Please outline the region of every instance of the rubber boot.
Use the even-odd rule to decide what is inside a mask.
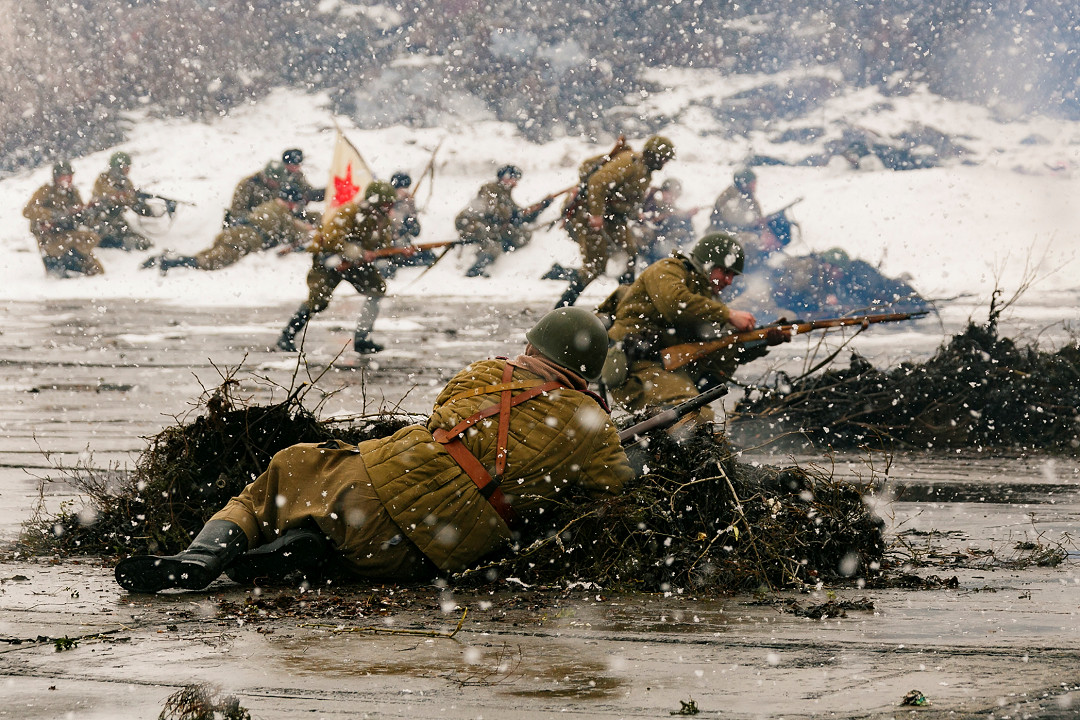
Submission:
[[[307,325],[311,314],[306,305],[301,305],[290,319],[276,342],[276,349],[286,352],[296,352],[295,339],[296,335]]]
[[[568,271],[568,275],[570,280],[570,284],[556,304],[556,309],[573,305],[585,288],[587,284],[582,282],[580,273],[577,269]]]
[[[379,310],[379,299],[375,297],[365,297],[361,310],[358,315],[356,327],[354,333],[354,350],[361,354],[370,354],[379,352],[384,349],[383,345],[372,341],[369,337]]]
[[[283,580],[291,574],[317,568],[323,563],[328,554],[329,544],[324,535],[320,532],[303,528],[297,528],[288,531],[272,542],[239,555],[225,570],[226,575],[237,583],[250,584],[259,578],[273,582]]]
[[[495,257],[488,253],[481,252],[477,255],[475,263],[466,273],[466,277],[490,277],[486,270],[487,266],[494,261]]]
[[[191,256],[186,256],[170,257],[162,256],[159,261],[160,272],[163,276],[171,269],[179,267],[185,267],[198,269],[196,258]]]
[[[126,558],[118,563],[114,572],[117,583],[126,590],[133,593],[155,593],[165,589],[177,588],[200,591],[220,576],[226,566],[247,549],[247,537],[239,525],[225,520],[211,520],[202,529],[187,549],[176,555],[168,556],[138,556]]]

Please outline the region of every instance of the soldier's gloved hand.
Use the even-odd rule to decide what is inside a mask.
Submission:
[[[769,327],[766,332],[765,339],[768,346],[774,346],[791,341],[791,333],[779,327]]]

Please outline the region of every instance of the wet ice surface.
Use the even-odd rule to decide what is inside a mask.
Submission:
[[[258,717],[556,717],[664,717],[692,698],[706,717],[896,717],[900,698],[916,687],[934,702],[919,717],[1075,716],[1080,706],[1080,591],[1076,559],[1059,567],[1007,567],[1018,542],[1067,543],[1080,525],[1080,468],[1072,458],[994,457],[977,453],[902,453],[888,457],[753,449],[743,460],[783,464],[794,460],[879,485],[878,508],[914,558],[930,563],[913,571],[960,579],[957,590],[837,590],[839,599],[871,598],[876,610],[814,621],[748,603],[749,597],[701,599],[688,590],[664,596],[610,596],[598,589],[540,594],[527,590],[438,595],[391,615],[395,627],[451,631],[467,606],[469,618],[455,639],[336,632],[285,618],[243,623],[215,618],[219,593],[241,603],[250,591],[222,581],[209,593],[169,593],[157,598],[127,596],[111,581],[111,570],[94,561],[8,560],[0,571],[0,717],[155,717],[169,694],[183,682],[220,682]],[[289,304],[265,308],[196,308],[113,300],[106,302],[5,303],[0,373],[0,541],[12,541],[36,500],[38,476],[57,480],[44,485],[50,506],[73,497],[54,465],[81,462],[122,472],[145,446],[144,440],[189,410],[200,393],[219,384],[221,373],[241,365],[239,395],[260,402],[281,398],[309,373],[294,357],[266,351],[294,308]],[[387,352],[358,360],[348,348],[356,302],[344,293],[310,327],[307,347],[312,376],[328,370],[309,399],[322,402],[321,415],[373,412],[384,406],[424,413],[447,378],[473,359],[520,352],[524,332],[550,304],[389,297],[375,331]],[[855,342],[870,358],[925,357],[980,309],[953,306],[938,321],[870,330]],[[1033,337],[1071,311],[1061,300],[1037,303],[1002,334]],[[814,347],[792,342],[760,363],[803,364]],[[84,638],[75,649],[57,653],[52,643],[29,642],[38,636]],[[804,605],[828,599],[823,592],[798,598]]]

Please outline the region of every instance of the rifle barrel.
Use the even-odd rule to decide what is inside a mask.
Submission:
[[[751,341],[764,339],[771,329],[778,328],[794,335],[804,334],[813,330],[838,327],[908,320],[925,316],[928,311],[917,311],[910,313],[896,313],[825,319],[800,323],[780,324],[765,326],[740,333],[733,333],[717,340],[676,345],[664,349],[661,354],[664,369],[674,370],[724,348]]]

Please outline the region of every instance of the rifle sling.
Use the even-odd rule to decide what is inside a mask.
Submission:
[[[513,366],[508,363],[504,367],[502,383],[473,389],[454,396],[450,401],[482,394],[500,393],[500,402],[489,406],[460,422],[451,429],[436,428],[432,434],[476,485],[481,494],[492,506],[509,527],[514,523],[515,515],[500,486],[506,466],[510,408],[549,391],[564,387],[561,383],[554,381],[543,382],[538,380],[511,382]],[[481,420],[499,414],[496,449],[496,471],[494,477],[462,442],[463,433]],[[528,388],[516,395],[512,395],[512,390]]]

